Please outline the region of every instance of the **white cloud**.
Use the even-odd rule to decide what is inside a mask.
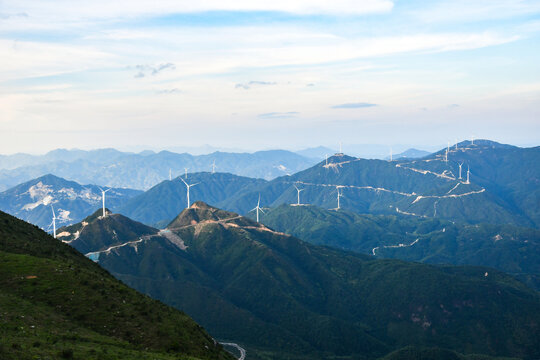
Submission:
[[[435,3],[420,10],[414,12],[417,17],[426,22],[432,23],[455,22],[466,22],[484,20],[491,20],[507,18],[537,13],[540,13],[540,3],[536,0],[476,0],[472,1],[468,0],[452,0]]]
[[[277,0],[270,1],[264,0],[209,0],[203,1],[181,0],[162,0],[158,1],[136,0],[123,0],[109,1],[105,0],[83,1],[74,2],[69,0],[45,1],[25,0],[3,1],[4,14],[25,13],[32,17],[40,18],[69,19],[102,19],[150,16],[177,13],[190,13],[212,11],[273,11],[303,14],[365,14],[387,12],[392,10],[393,2],[389,0]]]

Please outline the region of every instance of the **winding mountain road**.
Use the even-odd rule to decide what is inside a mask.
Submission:
[[[239,344],[234,343],[224,342],[220,342],[221,345],[233,347],[237,349],[240,353],[240,355],[238,358],[238,360],[245,360],[246,352],[247,351],[238,345]]]

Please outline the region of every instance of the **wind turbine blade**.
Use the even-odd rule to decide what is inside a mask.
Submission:
[[[191,188],[191,186],[195,186],[201,183],[196,183],[194,184],[189,185]]]
[[[98,187],[102,193],[103,192],[104,192],[102,188],[98,186]]]
[[[105,193],[113,188],[110,188],[104,191]]]
[[[262,208],[259,208],[259,212],[260,211],[264,214],[265,214],[265,210],[264,212]]]
[[[55,218],[55,214],[53,206],[51,205],[52,212],[53,214],[53,218]]]
[[[256,208],[252,208],[254,209],[247,211],[250,212],[257,210],[257,206]]]
[[[185,180],[184,182],[184,179],[180,177],[179,177],[182,182],[188,187],[189,187],[189,186]]]

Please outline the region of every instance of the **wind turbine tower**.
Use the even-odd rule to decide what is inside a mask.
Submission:
[[[462,179],[462,167],[463,163],[460,163],[459,166],[459,179]]]
[[[455,142],[456,140],[455,146],[456,151],[458,148],[458,140],[456,137]]]
[[[99,188],[102,193],[102,208],[103,212],[102,215],[104,219],[106,217],[105,202],[105,193],[110,190],[112,189],[110,188],[104,191],[100,186]]]
[[[185,177],[187,180],[188,176],[188,168],[187,167],[183,168],[185,169]]]
[[[297,205],[300,205],[300,192],[306,190],[304,189],[299,189],[296,185],[295,183],[294,186],[297,191]]]
[[[169,181],[173,180],[172,179],[172,169],[169,169]]]
[[[391,163],[393,160],[393,156],[392,147],[390,147],[390,159]]]
[[[472,135],[471,138],[471,145],[474,145],[474,135]]]
[[[466,183],[469,184],[470,184],[469,178],[470,172],[469,166],[468,165],[467,172],[467,176]]]
[[[449,152],[450,148],[450,141],[447,141],[447,152]]]
[[[53,216],[52,219],[53,231],[53,235],[56,240],[57,235],[56,234],[56,218],[53,206],[51,205],[52,212]]]
[[[265,212],[260,208],[260,195],[259,193],[258,203],[257,201],[257,206],[251,210],[249,211],[256,211],[256,220],[259,224],[259,211],[263,213]]]
[[[336,186],[337,194],[337,210],[341,209],[340,208],[340,198],[344,196],[343,195],[341,191],[340,192],[341,188],[340,186]]]
[[[186,185],[187,191],[187,208],[191,207],[190,206],[190,189],[191,187],[199,184],[200,183],[190,184],[189,184],[180,177],[180,180]]]
[[[448,149],[446,149],[445,154],[445,162],[448,162]]]
[[[325,154],[326,163],[325,164],[326,168],[328,165],[328,154]]]
[[[215,164],[215,159],[212,164],[212,174],[216,173],[215,172],[216,165]]]

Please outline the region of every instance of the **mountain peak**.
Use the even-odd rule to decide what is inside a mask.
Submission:
[[[222,210],[212,206],[202,201],[196,201],[188,208],[183,210],[167,227],[170,228],[181,227],[189,225],[194,225],[204,221],[218,221],[239,216],[238,214]]]

